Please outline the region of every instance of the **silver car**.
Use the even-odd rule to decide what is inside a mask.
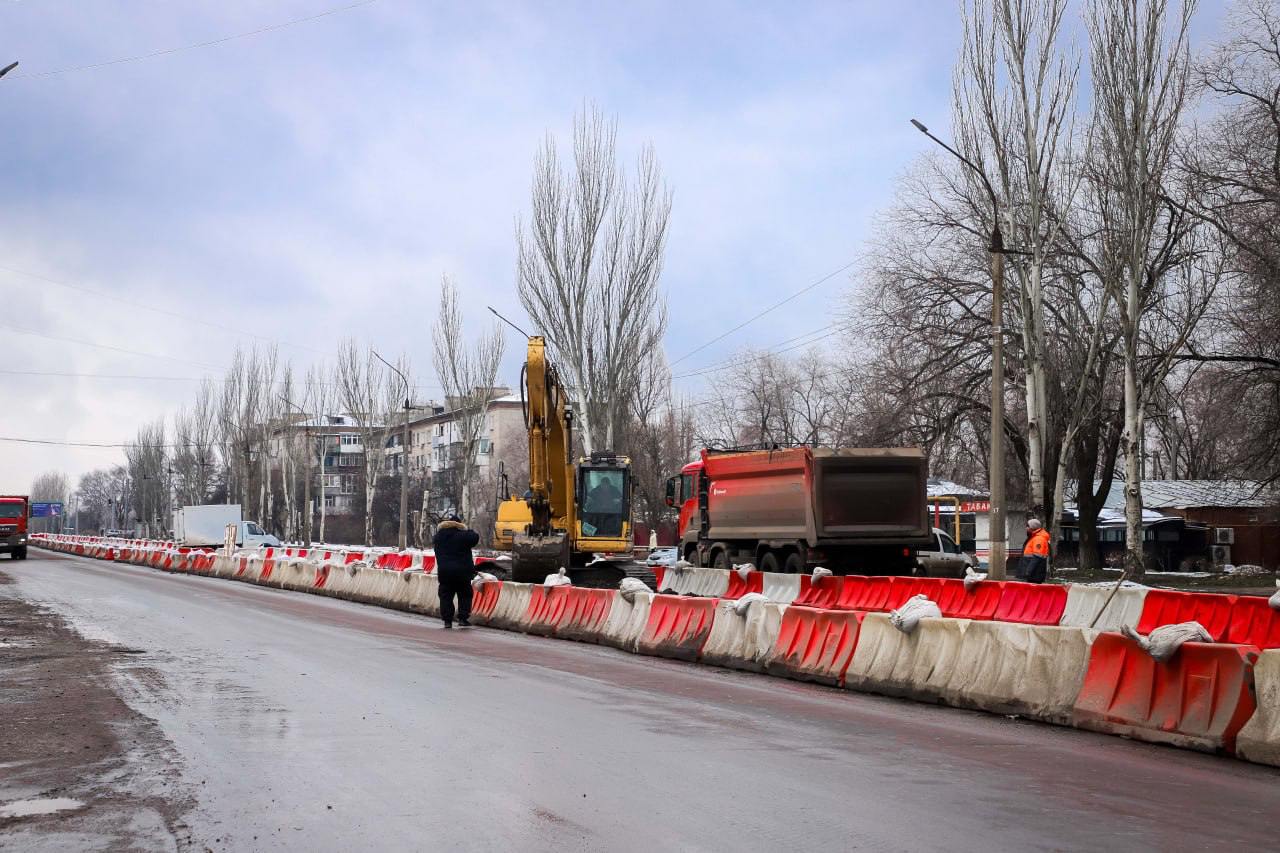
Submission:
[[[975,557],[962,551],[949,533],[937,528],[933,528],[934,545],[930,548],[917,550],[917,574],[935,577],[963,578],[967,567],[979,568],[979,563]]]

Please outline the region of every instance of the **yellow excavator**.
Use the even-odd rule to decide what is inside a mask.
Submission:
[[[523,497],[508,497],[498,504],[495,527],[495,548],[511,551],[511,579],[522,582],[539,582],[562,567],[571,570],[576,584],[586,579],[583,567],[598,554],[625,554],[629,559],[632,548],[630,458],[600,451],[573,464],[573,412],[569,396],[554,366],[548,361],[544,337],[529,337],[527,358],[522,377],[524,412],[529,444],[529,488]],[[629,569],[614,569],[614,573],[629,574]]]

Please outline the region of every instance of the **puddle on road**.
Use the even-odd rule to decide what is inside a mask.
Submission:
[[[11,818],[51,814],[62,811],[79,808],[84,805],[81,801],[71,798],[39,798],[16,801],[0,807],[0,818]]]

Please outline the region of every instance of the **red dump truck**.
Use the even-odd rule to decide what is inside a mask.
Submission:
[[[27,496],[0,496],[0,552],[8,552],[12,559],[27,559],[28,532],[29,500]]]
[[[822,565],[837,574],[911,574],[916,566],[916,551],[933,545],[926,500],[927,462],[919,448],[841,449],[799,447],[775,450],[727,451],[703,450],[701,459],[685,466],[680,475],[667,480],[667,504],[679,508],[680,556],[696,566],[726,568],[748,562],[763,571],[800,573]]]

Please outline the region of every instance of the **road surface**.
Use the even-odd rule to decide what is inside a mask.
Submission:
[[[35,749],[29,713],[21,742],[1,737],[0,768],[27,765],[24,791],[0,778],[0,804],[62,796],[78,806],[56,815],[0,818],[0,847],[89,849],[338,850],[1060,850],[1275,849],[1280,773],[1240,762],[990,715],[935,707],[627,654],[611,649],[484,629],[444,631],[437,620],[303,594],[34,551],[28,562],[1,562],[0,605],[46,607],[80,636],[67,639],[103,651],[29,662],[23,689],[43,690],[49,719],[75,723],[74,732],[112,731],[82,749],[101,760],[74,775],[52,766],[45,790],[32,776],[43,767],[13,755]],[[0,640],[0,667],[23,641],[11,622]],[[106,660],[104,674],[59,674],[58,665],[88,666]],[[69,702],[56,696],[76,685],[103,693]]]

